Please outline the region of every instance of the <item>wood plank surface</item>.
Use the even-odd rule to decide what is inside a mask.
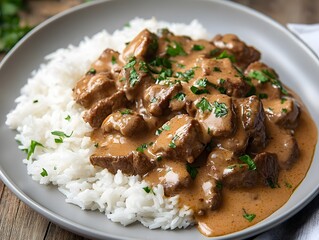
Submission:
[[[22,202],[0,181],[0,240],[57,240],[84,240],[87,239],[67,231],[49,221],[34,211]],[[319,22],[319,1],[315,0],[271,0],[267,1],[263,0],[234,0],[234,2],[240,3],[255,9],[269,16],[282,24],[287,24],[288,22],[299,23],[315,23]],[[30,24],[36,24],[61,11],[81,3],[83,0],[66,0],[62,1],[56,0],[33,0],[29,1],[29,10],[22,14],[24,21]]]

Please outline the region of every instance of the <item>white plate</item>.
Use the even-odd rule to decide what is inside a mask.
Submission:
[[[189,23],[192,19],[196,18],[208,29],[212,36],[218,33],[235,33],[246,42],[254,46],[262,52],[262,60],[277,70],[283,82],[298,93],[311,111],[313,117],[319,127],[319,106],[318,102],[319,82],[319,61],[311,51],[300,41],[283,27],[272,20],[255,11],[234,3],[222,1],[196,0],[159,0],[153,1],[135,0],[103,1],[97,1],[77,7],[54,17],[37,27],[25,38],[5,57],[0,67],[1,86],[0,90],[1,144],[0,175],[5,184],[22,200],[41,214],[58,224],[74,232],[91,238],[130,239],[206,239],[195,228],[175,231],[149,230],[138,224],[126,227],[108,221],[104,215],[96,212],[82,211],[78,207],[65,203],[64,197],[55,187],[40,185],[32,180],[26,173],[26,166],[22,164],[23,155],[17,148],[14,138],[15,133],[7,128],[4,123],[8,112],[15,107],[14,99],[19,96],[19,89],[24,85],[32,70],[37,69],[44,60],[44,56],[59,48],[66,47],[70,44],[77,45],[84,36],[91,36],[95,33],[105,29],[110,32],[122,27],[127,22],[137,16],[145,18],[155,17],[160,20]],[[248,237],[268,229],[292,216],[316,196],[319,186],[319,153],[317,144],[315,157],[307,176],[286,204],[272,215],[263,221],[247,229],[219,238],[224,239]]]

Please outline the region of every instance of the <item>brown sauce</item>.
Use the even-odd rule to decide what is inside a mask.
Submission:
[[[192,209],[200,232],[207,236],[218,236],[238,231],[255,224],[269,216],[286,203],[305,176],[311,164],[317,139],[317,129],[306,108],[294,93],[281,84],[279,77],[273,69],[258,61],[261,54],[255,49],[247,45],[233,34],[217,35],[212,41],[200,40],[194,41],[187,37],[176,36],[165,30],[158,36],[145,30],[132,40],[121,54],[110,49],[106,50],[74,88],[74,97],[77,102],[87,108],[84,118],[94,129],[91,138],[97,148],[90,161],[93,165],[105,168],[114,173],[118,170],[130,175],[140,174],[152,186],[163,184],[166,196],[179,195],[180,206],[187,205]]]

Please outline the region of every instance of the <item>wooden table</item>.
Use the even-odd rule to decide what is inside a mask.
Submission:
[[[22,202],[0,181],[0,239],[5,240],[15,240],[19,239],[24,240],[43,240],[41,239],[49,240],[53,239],[64,240],[73,240],[86,239],[63,229],[46,219],[34,211]],[[234,0],[234,1],[245,5],[255,9],[271,17],[282,24],[293,23],[314,23],[319,22],[319,1],[313,0],[267,0]],[[81,3],[83,0],[66,0],[62,1],[54,0],[33,0],[29,2],[30,9],[28,13],[23,16],[30,23],[35,24],[63,10]],[[318,196],[302,211],[305,213],[312,211],[312,206],[316,206],[319,202]],[[280,232],[283,232],[279,225],[276,229],[276,233],[271,235],[274,237],[267,239],[280,239]],[[292,228],[299,228],[288,222],[283,225]],[[298,220],[306,214],[299,214]],[[319,214],[317,214],[316,222],[318,222]],[[297,233],[296,238],[299,238]]]

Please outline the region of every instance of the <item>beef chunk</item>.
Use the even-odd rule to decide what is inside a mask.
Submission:
[[[144,104],[146,107],[149,113],[150,113],[154,116],[160,116],[164,115],[166,110],[167,110],[170,103],[171,98],[175,96],[182,88],[181,84],[179,83],[170,86],[164,85],[153,85],[146,89],[144,95]]]
[[[73,91],[73,96],[75,101],[86,108],[90,107],[95,102],[107,97],[111,96],[116,90],[115,82],[114,82],[112,74],[109,72],[103,72],[94,74],[88,73],[79,81],[78,81]]]
[[[287,128],[293,128],[297,126],[297,120],[300,112],[298,103],[293,99],[289,97],[284,97],[286,98],[267,100],[269,99],[264,99],[263,102],[264,108],[268,118],[273,122],[281,126],[283,126]]]
[[[289,134],[285,134],[287,135],[282,135],[281,138],[282,150],[278,152],[277,153],[278,157],[278,161],[281,169],[290,169],[292,166],[297,160],[299,156],[300,151],[299,150],[298,144],[295,138]]]
[[[266,152],[262,152],[264,153],[257,154],[253,160],[255,164],[256,168],[255,170],[250,168],[248,164],[242,164],[240,163],[232,165],[224,169],[223,176],[223,185],[228,187],[232,189],[237,188],[248,188],[253,187],[259,185],[268,185],[273,188],[277,184],[279,171],[279,167],[277,158],[276,154]]]
[[[235,35],[233,34],[226,34],[224,35],[216,35],[212,40],[216,47],[220,48],[221,49],[229,51],[230,53],[234,55],[236,61],[235,62],[236,65],[241,68],[244,69],[251,63],[256,61],[260,59],[260,52],[253,47],[249,46],[248,46]]]
[[[177,94],[173,95],[169,103],[169,109],[172,111],[181,111],[185,109],[186,107],[186,98],[184,93],[182,92],[178,92]]]
[[[106,132],[118,131],[124,136],[128,136],[137,135],[147,130],[147,127],[145,122],[142,116],[136,113],[129,109],[120,109],[120,110],[109,115],[103,122],[101,128]]]
[[[265,125],[264,123],[265,119],[265,115],[262,103],[256,96],[252,96],[241,100],[243,101],[238,101],[240,108],[241,112],[240,116],[245,130],[249,138],[249,144],[250,152],[256,153],[265,147],[266,143],[266,138]]]
[[[201,121],[205,124],[207,131],[211,136],[219,137],[222,136],[224,137],[229,136],[233,133],[234,129],[234,118],[235,118],[233,110],[232,98],[231,98],[226,95],[211,95],[204,98],[199,99],[194,102],[194,104],[197,108],[197,112],[195,118]]]
[[[256,165],[256,171],[258,172],[259,178],[259,182],[260,182],[271,187],[274,187],[277,183],[278,182],[279,168],[277,155],[273,153],[263,152],[264,153],[257,154],[254,159],[254,161]]]
[[[114,111],[120,108],[122,108],[126,106],[127,102],[127,100],[123,91],[118,91],[110,97],[101,100],[92,105],[91,108],[86,111],[83,117],[85,121],[89,123],[90,124],[92,128],[99,128],[106,117]]]
[[[202,184],[202,188],[204,192],[204,200],[203,198],[204,209],[215,210],[219,208],[221,204],[222,198],[221,190],[222,186],[220,181],[213,178],[207,181],[206,181]]]
[[[186,169],[185,164],[186,163],[181,161],[175,160],[176,161],[170,160],[164,164],[163,171],[165,174],[161,179],[160,183],[163,184],[166,197],[167,196],[172,196],[177,194],[182,190],[187,187],[191,184],[192,180],[189,174]]]
[[[151,170],[156,166],[155,162],[149,159],[145,154],[140,152],[133,151],[126,155],[103,154],[96,153],[90,156],[90,160],[93,165],[108,169],[108,171],[114,174],[119,170],[126,174],[131,175],[143,175]]]
[[[215,88],[219,92],[223,94],[227,94],[229,96],[239,97],[243,97],[247,94],[250,89],[250,87],[241,77],[238,72],[232,64],[228,58],[222,59],[207,59],[205,58],[201,60],[201,69],[203,74],[210,83],[210,89]]]
[[[281,87],[280,89],[281,84],[279,80],[278,79],[278,75],[273,69],[269,67],[265,64],[261,62],[255,62],[251,64],[250,64],[246,70],[245,71],[245,75],[246,75],[252,79],[252,83],[255,88],[256,92],[255,94],[261,98],[266,99],[264,98],[271,99],[277,99],[281,98],[282,92]]]
[[[145,29],[139,33],[126,47],[123,51],[122,58],[126,61],[133,57],[139,58],[143,60],[148,61],[152,60],[154,58],[157,51],[158,45],[158,38],[157,36],[146,29]]]
[[[108,48],[109,49],[104,50],[102,54],[100,56],[91,66],[91,68],[95,70],[97,73],[104,72],[110,72],[113,74],[118,73],[123,65],[123,63],[120,58],[119,56],[119,52],[113,50]]]
[[[186,115],[177,115],[167,122],[160,128],[160,132],[158,137],[153,146],[151,151],[155,154],[172,159],[178,159],[186,161],[192,163],[199,155],[204,149],[205,145],[209,140],[198,121]]]

